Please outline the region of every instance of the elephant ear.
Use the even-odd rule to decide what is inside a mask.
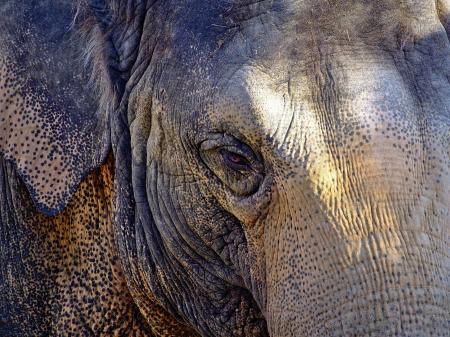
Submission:
[[[110,148],[110,140],[107,114],[99,110],[82,59],[82,44],[72,25],[75,12],[74,2],[69,0],[52,0],[30,1],[9,0],[0,3],[0,121],[0,154],[14,163],[30,194],[38,210],[48,215],[54,215],[63,209],[81,181],[91,170],[99,166],[105,158]]]

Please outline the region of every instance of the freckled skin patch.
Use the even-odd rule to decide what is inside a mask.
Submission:
[[[5,158],[14,162],[38,209],[46,214],[53,215],[61,211],[79,183],[89,171],[99,166],[106,156],[108,149],[108,131],[104,126],[106,122],[104,114],[96,113],[97,107],[95,95],[89,88],[87,73],[81,65],[81,45],[77,38],[74,30],[66,31],[73,17],[70,10],[70,3],[63,0],[51,3],[41,2],[32,7],[29,3],[11,2],[2,3],[0,8],[5,19],[0,24],[1,31],[0,40],[2,46],[0,53],[0,152]]]
[[[3,57],[0,61],[0,114],[1,118],[0,123],[1,132],[0,139],[0,148],[7,159],[15,159],[18,169],[24,172],[23,179],[32,186],[37,199],[44,204],[56,205],[62,196],[67,194],[66,186],[63,182],[74,178],[68,168],[70,164],[70,157],[63,147],[54,140],[63,135],[57,135],[57,130],[53,129],[50,121],[58,118],[57,107],[51,107],[44,97],[33,91],[25,81],[21,80],[20,75],[16,72],[17,66]],[[49,175],[44,174],[48,169]]]
[[[15,228],[9,228],[8,241],[5,231],[12,223],[0,222],[2,250],[4,254],[20,245],[22,251],[16,259],[3,259],[0,277],[1,301],[0,310],[4,325],[0,325],[0,335],[7,336],[42,335],[63,336],[197,336],[194,332],[174,319],[154,300],[151,306],[146,308],[145,321],[135,305],[127,286],[115,247],[112,229],[113,181],[113,168],[111,157],[108,162],[88,176],[80,185],[66,209],[55,217],[44,216],[35,210],[23,185],[17,178],[12,166],[1,161],[1,176],[10,178],[9,187],[15,190],[9,191],[2,189],[2,197],[11,192],[15,221]],[[9,268],[3,266],[15,263],[16,272],[7,276]],[[2,215],[6,219],[6,212],[3,208]]]

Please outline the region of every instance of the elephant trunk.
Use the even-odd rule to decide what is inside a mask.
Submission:
[[[401,161],[401,157],[384,149],[382,155],[359,158],[352,164],[340,164],[330,158],[315,161],[307,178],[285,179],[283,188],[278,192],[276,205],[264,221],[266,286],[265,312],[271,336],[448,336],[450,329],[449,315],[450,297],[448,286],[450,280],[449,235],[448,205],[444,203],[449,194],[438,185],[425,181],[430,174],[425,174],[426,168],[419,168],[412,172]],[[389,174],[382,168],[387,162],[390,166]]]
[[[314,242],[298,252],[294,251],[287,253],[285,248],[295,244],[295,237],[278,243],[278,251],[270,257],[274,260],[268,274],[267,311],[266,315],[271,336],[447,336],[450,326],[448,319],[450,304],[448,292],[448,257],[443,250],[436,252],[435,247],[441,245],[441,238],[433,237],[425,233],[388,230],[384,232],[373,232],[363,238],[357,238],[340,243],[328,241],[326,246]],[[319,235],[316,240],[328,240]],[[285,226],[296,226],[290,223]]]

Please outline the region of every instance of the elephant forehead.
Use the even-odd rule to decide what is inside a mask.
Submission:
[[[230,124],[243,127],[246,134],[258,141],[263,138],[275,136],[283,143],[288,129],[293,130],[291,121],[314,120],[307,115],[314,115],[320,105],[327,104],[335,110],[344,105],[354,105],[352,100],[356,94],[366,110],[371,100],[378,99],[381,106],[387,98],[392,104],[411,100],[408,85],[417,81],[415,72],[427,77],[438,85],[445,85],[445,73],[437,74],[444,65],[436,66],[440,62],[448,63],[448,56],[435,56],[447,53],[448,43],[445,31],[439,22],[433,1],[393,1],[385,0],[368,4],[359,0],[348,5],[345,1],[274,1],[270,7],[266,1],[231,1],[229,5],[215,11],[209,9],[214,2],[200,15],[194,15],[196,6],[192,6],[174,25],[170,52],[165,55],[170,66],[160,84],[167,92],[173,105],[177,105],[181,115],[186,116],[188,120],[196,120],[204,105],[212,106],[207,116],[216,124]],[[399,86],[390,93],[381,87],[393,79]],[[425,95],[439,97],[447,102],[448,98],[436,91]],[[360,91],[354,83],[352,76],[364,87]],[[293,117],[290,111],[301,112]],[[381,69],[383,76],[376,74]],[[360,112],[356,119],[363,117]],[[373,92],[383,92],[384,96]]]
[[[414,102],[418,95],[412,92],[415,80],[426,78],[439,86],[447,86],[443,67],[437,63],[448,63],[448,43],[445,31],[439,22],[433,1],[390,1],[386,0],[370,4],[357,2],[348,3],[341,1],[279,1],[256,18],[251,16],[247,22],[233,12],[255,11],[256,4],[239,7],[235,0],[233,9],[229,10],[239,28],[238,33],[229,35],[217,34],[210,35],[217,40],[214,50],[202,48],[202,40],[196,42],[186,36],[185,43],[175,48],[189,48],[194,51],[190,65],[197,63],[197,72],[186,71],[186,82],[194,82],[192,86],[203,86],[207,82],[221,82],[214,98],[212,110],[208,115],[213,119],[244,126],[247,133],[255,133],[250,129],[263,130],[261,138],[272,137],[276,134],[283,139],[292,121],[300,121],[317,110],[352,110],[352,106],[359,106],[360,112],[353,115],[353,120],[364,118],[362,111],[368,109],[389,110],[398,114],[415,113]],[[424,89],[424,96],[447,100],[439,91],[429,92]],[[331,118],[337,120],[346,114],[339,113]],[[299,111],[295,119],[289,111]],[[429,106],[428,111],[439,109]]]
[[[360,142],[365,143],[380,136],[378,130],[385,129],[393,134],[402,135],[402,142],[414,142],[422,131],[424,120],[429,120],[428,126],[438,117],[442,135],[448,128],[448,114],[447,107],[450,103],[445,94],[450,89],[444,74],[438,74],[431,72],[421,76],[431,78],[442,89],[434,91],[414,85],[415,80],[414,75],[407,79],[388,54],[363,54],[359,56],[355,54],[350,57],[346,54],[339,55],[333,54],[331,60],[318,60],[314,66],[296,71],[278,72],[271,72],[257,66],[245,66],[234,73],[215,97],[214,103],[208,112],[209,120],[217,127],[221,126],[233,130],[259,144],[269,142],[270,147],[289,152],[293,155],[306,154],[305,143],[315,152],[326,151],[331,143],[336,147],[343,146],[345,141]]]
[[[395,48],[398,44],[413,38],[422,39],[442,29],[437,13],[435,1],[430,0],[422,1],[407,0],[409,1],[386,0],[371,2],[364,1],[316,0],[280,0],[276,1],[231,1],[224,3],[220,1],[209,2],[207,6],[202,2],[182,2],[177,5],[179,15],[171,27],[173,48],[184,53],[192,52],[194,58],[207,58],[211,55],[203,55],[203,51],[217,55],[225,55],[234,59],[241,57],[255,57],[282,56],[295,45],[304,59],[311,55],[316,56],[317,47],[330,43],[334,39],[336,44],[347,45],[364,44]]]

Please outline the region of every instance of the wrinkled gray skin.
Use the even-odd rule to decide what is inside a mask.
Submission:
[[[79,15],[88,29],[96,79],[102,88],[100,113],[107,113],[115,164],[116,205],[115,238],[124,273],[137,305],[143,308],[150,299],[149,288],[168,311],[188,322],[204,336],[382,336],[450,336],[450,189],[449,163],[450,99],[450,46],[446,30],[448,1],[417,0],[345,1],[334,0],[214,1],[93,2],[90,8],[82,3]],[[40,201],[38,191],[33,200],[44,210],[60,210],[62,203]]]

